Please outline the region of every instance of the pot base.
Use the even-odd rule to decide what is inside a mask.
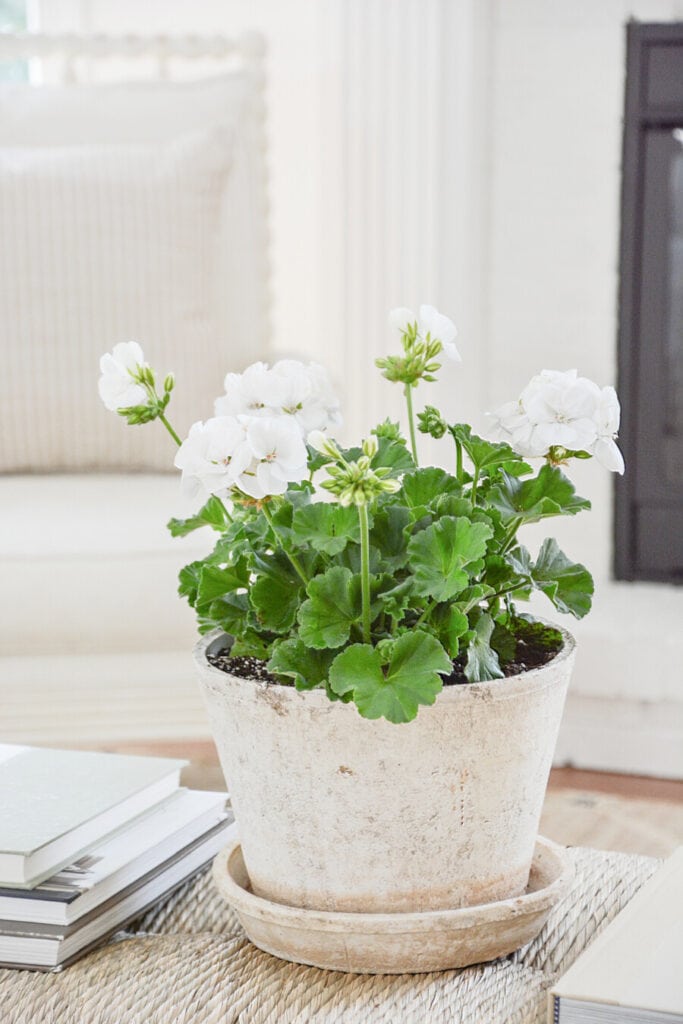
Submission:
[[[252,893],[239,842],[235,841],[215,857],[213,871],[218,890],[235,911],[246,934],[255,946],[284,960],[342,972],[366,974],[422,973],[468,966],[507,955],[532,940],[540,931],[554,906],[567,891],[573,870],[565,849],[539,835],[535,848],[528,886],[524,895],[502,901],[452,910],[386,914],[341,913],[306,910],[261,898]]]

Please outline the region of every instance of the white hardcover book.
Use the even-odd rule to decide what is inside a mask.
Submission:
[[[84,856],[32,889],[0,888],[0,919],[38,923],[67,925],[77,920],[151,871],[226,818],[225,809],[227,794],[180,789],[162,803],[151,809],[115,834],[94,846]]]
[[[180,770],[187,762],[175,759],[142,757],[91,752],[3,746],[0,750],[0,886],[31,888],[74,860],[87,849],[166,798],[178,787]]]
[[[675,852],[577,960],[549,993],[549,1024],[683,1024],[683,846]]]
[[[33,969],[55,969],[65,965],[145,912],[204,867],[224,847],[236,830],[236,825],[225,820],[159,867],[160,868],[70,926],[0,921],[0,966]]]

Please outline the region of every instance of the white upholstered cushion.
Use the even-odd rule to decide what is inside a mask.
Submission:
[[[149,360],[163,373],[172,368],[179,378],[170,416],[182,434],[194,420],[208,416],[225,373],[264,355],[267,330],[267,290],[262,155],[254,126],[253,85],[247,71],[201,82],[48,87],[11,85],[0,88],[0,327],[4,371],[0,379],[0,471],[168,468],[173,454],[158,426],[131,429],[101,406],[95,392],[98,356],[119,341],[139,339]]]
[[[196,637],[194,613],[176,593],[178,569],[211,550],[216,535],[207,528],[183,538],[172,538],[164,526],[171,516],[188,516],[197,506],[181,494],[178,475],[164,476],[158,474],[0,475],[0,656],[86,654],[185,649],[189,653]]]

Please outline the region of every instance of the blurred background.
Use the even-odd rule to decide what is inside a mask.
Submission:
[[[578,491],[593,500],[593,511],[548,531],[596,576],[594,612],[582,623],[569,622],[581,645],[557,755],[558,765],[637,777],[683,780],[683,182],[683,3],[671,0],[229,0],[0,0],[0,665],[0,734],[4,741],[133,749],[208,749],[208,728],[195,686],[190,654],[195,632],[192,613],[175,595],[177,570],[210,546],[210,538],[169,539],[163,524],[187,510],[171,467],[173,453],[159,424],[132,429],[103,409],[96,393],[99,356],[119,341],[137,339],[157,372],[176,371],[173,408],[181,430],[209,415],[226,371],[287,354],[326,364],[343,398],[347,438],[400,411],[400,398],[372,365],[395,345],[386,320],[392,306],[432,303],[457,322],[462,365],[445,366],[438,384],[415,397],[486,433],[485,412],[514,397],[540,368],[570,369],[620,390],[626,475],[617,483],[591,462],[571,469]],[[532,549],[546,532],[526,537]]]

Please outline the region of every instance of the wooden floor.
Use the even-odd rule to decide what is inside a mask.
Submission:
[[[559,768],[552,771],[541,822],[541,833],[565,845],[578,845],[666,858],[677,846],[683,845],[683,781],[670,780]],[[191,761],[183,774],[183,783],[192,788],[224,790],[225,784],[213,741],[201,741],[118,744],[116,750],[121,752],[180,757]]]

